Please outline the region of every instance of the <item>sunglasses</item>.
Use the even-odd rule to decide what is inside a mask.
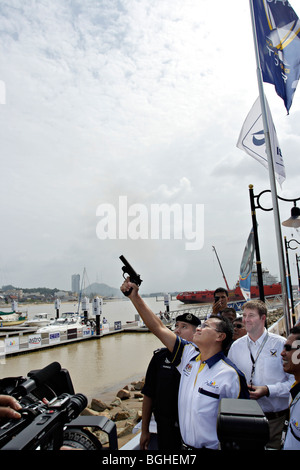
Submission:
[[[300,345],[296,346],[298,347],[293,348],[292,345],[288,344],[285,344],[283,347],[287,353],[288,352],[293,350],[297,350],[300,349]]]
[[[244,327],[244,325],[242,324],[238,324],[234,323],[233,326],[234,328],[238,328],[239,329]]]

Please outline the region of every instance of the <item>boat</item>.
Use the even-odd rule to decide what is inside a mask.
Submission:
[[[27,319],[27,313],[22,312],[8,311],[9,312],[4,311],[0,311],[0,325],[1,327],[12,326],[17,326],[23,324]]]
[[[186,304],[203,303],[210,303],[214,302],[214,290],[206,290],[202,291],[188,291],[179,293],[176,298],[180,301]],[[264,296],[275,296],[281,294],[282,291],[280,282],[278,282],[276,277],[270,274],[269,270],[263,268],[262,271],[264,290]],[[238,281],[234,289],[229,288],[224,272],[217,254],[215,247],[213,247],[214,250],[221,269],[228,293],[230,302],[245,300]],[[251,298],[260,298],[257,271],[255,267],[252,269],[251,280],[251,285],[250,290]]]
[[[63,313],[61,317],[57,318],[52,322],[49,325],[38,328],[37,333],[46,333],[62,331],[66,331],[69,329],[83,329],[84,325],[81,315],[70,312],[65,312],[67,313]]]
[[[42,327],[50,325],[53,321],[54,323],[54,319],[49,318],[49,314],[47,313],[38,313],[40,314],[36,314],[33,318],[29,319],[25,322],[23,326],[28,327]]]

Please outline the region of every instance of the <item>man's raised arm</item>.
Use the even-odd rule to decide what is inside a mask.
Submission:
[[[131,301],[135,307],[137,311],[143,320],[145,324],[154,335],[158,337],[167,348],[171,351],[173,351],[176,339],[176,334],[166,327],[162,322],[157,315],[155,315],[140,296],[138,292],[139,289],[137,285],[130,282],[129,277],[120,288],[123,293],[129,291],[132,287],[132,291],[128,297]]]

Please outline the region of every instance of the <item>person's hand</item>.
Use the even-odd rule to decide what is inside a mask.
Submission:
[[[221,307],[221,302],[219,299],[217,302],[213,303],[212,311],[214,315],[219,313],[219,310],[220,312],[222,308]]]
[[[142,431],[140,439],[140,450],[148,450],[148,447],[150,442],[151,436],[149,431]]]
[[[137,295],[139,288],[137,285],[131,282],[129,276],[123,283],[121,287],[120,288],[123,293],[128,292],[132,287],[132,292],[130,293],[128,297],[131,298]]]
[[[22,415],[18,412],[22,407],[16,399],[8,395],[0,395],[0,419],[19,419]]]
[[[253,385],[248,387],[249,391],[250,399],[254,399],[256,400],[264,396],[268,396],[269,394],[269,390],[267,386],[257,386]]]

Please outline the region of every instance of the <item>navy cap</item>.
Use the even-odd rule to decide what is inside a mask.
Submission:
[[[200,325],[201,322],[200,319],[191,313],[187,312],[189,313],[185,313],[176,317],[176,321],[180,321],[188,323],[196,326]]]

